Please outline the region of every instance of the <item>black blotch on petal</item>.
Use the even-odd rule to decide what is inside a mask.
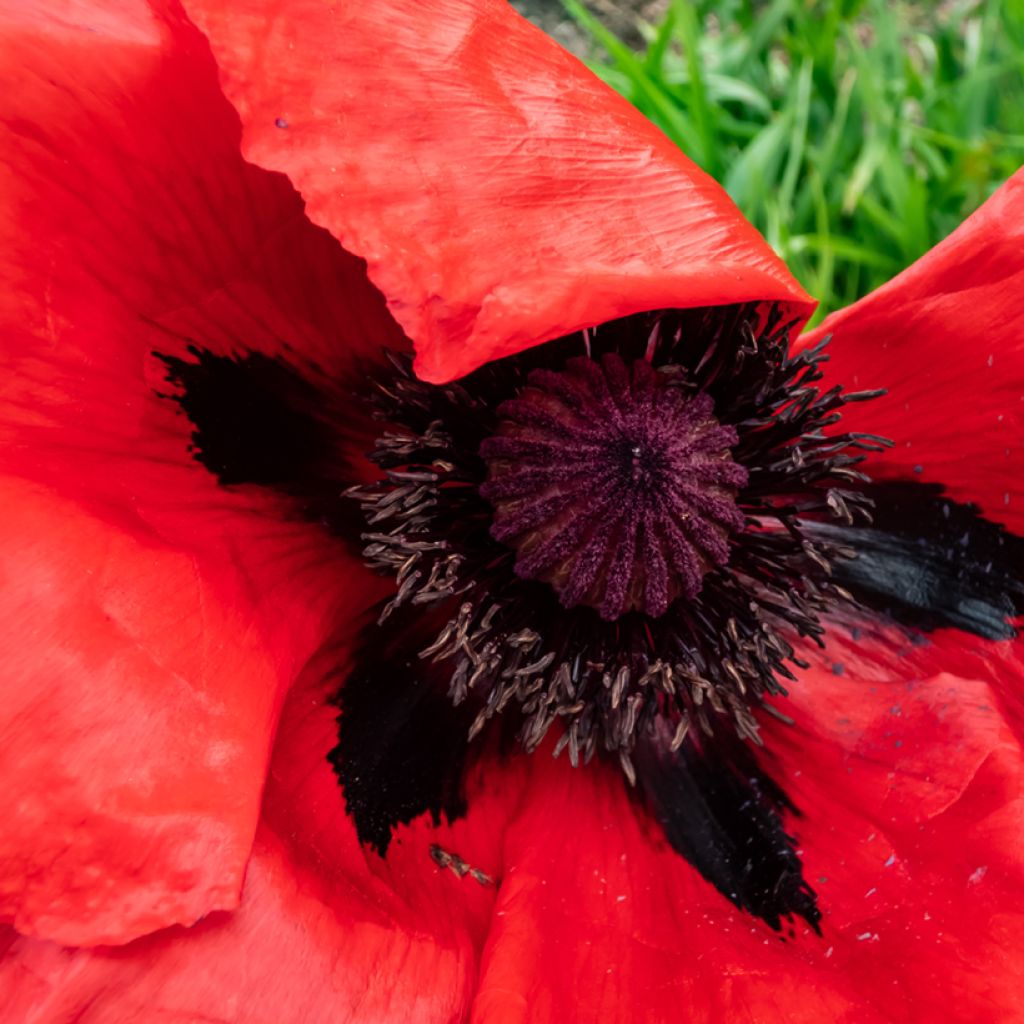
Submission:
[[[347,541],[357,538],[364,527],[356,505],[341,493],[355,481],[345,453],[362,450],[368,442],[357,439],[359,416],[353,400],[320,388],[283,360],[254,352],[233,356],[218,355],[194,345],[188,347],[189,359],[155,353],[167,368],[166,380],[174,389],[170,395],[192,423],[191,449],[195,458],[224,485],[259,485],[296,498],[303,518],[318,522]]]
[[[784,829],[783,812],[797,812],[779,786],[760,770],[751,751],[737,738],[719,735],[700,749],[688,740],[675,754],[651,738],[638,745],[635,755],[638,783],[671,846],[736,906],[765,921],[773,930],[780,931],[784,921],[800,916],[819,934],[821,916],[814,891],[804,879],[801,861],[796,855],[794,840]]]
[[[812,528],[854,548],[857,558],[835,562],[834,580],[851,591],[862,605],[886,614],[903,625],[927,631],[952,626],[991,640],[1011,639],[1017,632],[1012,621],[1024,612],[1024,540],[983,516],[977,506],[951,500],[939,484],[909,481],[875,483],[865,489],[874,502],[873,523],[866,527],[820,525]]]
[[[178,389],[174,397],[193,425],[192,441],[196,458],[224,484],[280,485],[301,480],[326,459],[332,445],[331,432],[315,412],[320,402],[317,391],[294,369],[283,362],[260,353],[229,356],[218,355],[195,346],[188,347],[192,360],[157,354],[167,368],[167,380]]]
[[[343,789],[348,813],[352,816],[359,840],[384,856],[396,827],[428,811],[439,824],[443,815],[450,821],[464,815],[466,808],[461,782],[468,744],[467,737],[471,716],[464,707],[454,707],[446,695],[447,681],[430,661],[417,656],[437,634],[437,623],[420,608],[398,610],[382,625],[365,631],[349,674],[336,699],[341,709],[338,719],[338,742],[328,756]]]

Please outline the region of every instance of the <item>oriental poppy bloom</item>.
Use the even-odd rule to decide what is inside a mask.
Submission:
[[[497,1],[331,5],[49,1],[4,5],[3,575],[4,695],[0,905],[8,923],[0,983],[11,1020],[425,1021],[914,1020],[937,1016],[989,1022],[1018,1016],[1022,808],[1020,703],[1022,318],[1024,177],[1016,176],[951,237],[889,285],[797,340],[814,304],[712,181],[575,61]]]

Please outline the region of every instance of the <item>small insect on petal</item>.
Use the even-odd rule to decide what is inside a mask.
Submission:
[[[437,844],[432,844],[429,849],[430,858],[442,869],[448,869],[460,879],[464,878],[467,874],[481,885],[489,886],[494,884],[494,880],[491,876],[479,869],[473,867],[457,854],[448,851]]]

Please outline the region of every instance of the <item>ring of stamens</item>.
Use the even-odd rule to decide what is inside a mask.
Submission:
[[[433,386],[415,378],[408,358],[392,355],[393,372],[377,381],[377,416],[388,423],[370,458],[384,474],[378,482],[350,489],[367,521],[364,556],[371,566],[396,578],[397,590],[381,614],[414,604],[439,625],[436,639],[419,653],[425,664],[436,667],[453,703],[475,706],[471,737],[502,712],[518,714],[520,742],[532,751],[556,722],[573,764],[603,750],[617,756],[627,777],[633,779],[632,752],[641,735],[675,749],[695,726],[708,736],[729,725],[742,737],[758,741],[755,710],[780,693],[802,661],[793,646],[801,637],[821,643],[821,616],[853,600],[830,576],[833,561],[853,556],[819,527],[830,519],[870,521],[870,500],[861,492],[863,458],[891,443],[875,435],[834,433],[841,407],[875,393],[818,392],[825,343],[793,354],[782,312],[735,306],[637,315],[489,364],[459,382]],[[637,522],[635,546],[581,532],[568,545],[550,544],[562,524],[559,502],[594,518],[595,489],[625,491],[639,484],[630,499],[599,505],[608,527]],[[695,559],[665,556],[666,569],[655,586],[642,539],[649,518],[673,501],[691,517],[676,522]],[[591,481],[571,466],[583,443],[595,445],[606,463]],[[706,464],[698,489],[665,467]],[[627,403],[645,432],[612,434],[610,425],[624,420]],[[589,549],[602,555],[585,572],[576,565]],[[605,387],[609,398],[584,397]],[[663,430],[654,409],[674,426]],[[685,524],[699,517],[704,533]]]

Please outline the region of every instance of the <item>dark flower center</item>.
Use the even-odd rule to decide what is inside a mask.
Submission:
[[[643,358],[628,366],[619,355],[610,352],[600,362],[587,358],[570,358],[563,371],[534,370],[519,396],[500,405],[498,433],[483,442],[480,451],[488,465],[488,479],[480,491],[495,506],[491,536],[517,550],[515,573],[524,579],[542,580],[553,586],[565,608],[583,604],[597,609],[604,620],[615,620],[628,610],[660,617],[677,597],[695,598],[709,569],[729,562],[729,532],[743,529],[744,517],[734,499],[748,472],[731,460],[729,449],[739,439],[735,429],[718,424],[710,395],[686,393],[682,375],[667,368],[659,373]]]
[[[870,482],[859,464],[886,439],[836,429],[842,407],[874,395],[819,388],[825,345],[792,350],[782,310],[750,305],[643,313],[564,337],[481,368],[460,381],[435,386],[416,379],[409,356],[389,353],[390,368],[373,375],[375,483],[344,454],[365,448],[365,406],[321,393],[290,364],[253,353],[225,357],[193,346],[188,357],[163,355],[171,394],[191,421],[194,456],[226,485],[262,484],[288,496],[299,513],[345,539],[361,533],[366,561],[397,581],[376,625],[367,624],[340,671],[338,743],[329,753],[360,839],[384,855],[396,827],[429,810],[436,821],[465,814],[472,740],[489,722],[512,727],[530,751],[553,729],[573,765],[600,755],[617,761],[674,848],[730,900],[777,928],[797,914],[816,930],[821,916],[787,823],[798,811],[745,741],[758,741],[758,717],[805,663],[797,653],[802,641],[820,642],[826,618],[859,636],[869,609],[917,633],[952,626],[992,639],[1012,639],[1024,605],[1024,541],[924,480]]]
[[[493,362],[460,381],[436,386],[417,380],[406,357],[391,355],[394,371],[376,381],[377,415],[387,423],[370,457],[384,474],[378,482],[351,488],[367,522],[365,556],[371,566],[396,578],[397,587],[380,620],[407,606],[437,633],[418,653],[446,680],[450,701],[471,713],[470,736],[505,711],[528,751],[537,747],[554,724],[574,764],[603,750],[616,758],[631,781],[638,742],[676,751],[694,726],[708,738],[728,729],[757,740],[756,711],[805,663],[794,651],[800,636],[821,643],[823,614],[851,600],[833,574],[850,550],[821,525],[870,520],[859,462],[887,442],[871,435],[829,432],[845,403],[871,396],[816,389],[823,346],[793,355],[788,347],[791,328],[777,311],[747,306],[636,315]]]

